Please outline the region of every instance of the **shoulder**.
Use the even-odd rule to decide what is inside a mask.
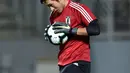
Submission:
[[[55,11],[51,11],[49,16],[50,18],[54,18],[58,16],[58,13]]]
[[[69,5],[69,7],[79,11],[82,10],[86,10],[90,8],[87,6],[87,5],[76,2],[71,1]]]
[[[57,15],[55,11],[51,11],[49,15],[49,19],[51,23],[52,24],[56,16]]]
[[[71,1],[69,5],[69,6],[75,10],[79,13],[83,15],[93,14],[92,13],[91,9],[87,6],[87,5],[79,3],[73,2]]]

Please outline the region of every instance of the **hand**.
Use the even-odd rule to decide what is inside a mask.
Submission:
[[[63,22],[57,22],[52,25],[53,26],[53,30],[55,30],[54,33],[59,33],[72,34],[77,34],[77,28],[72,28],[69,26],[70,25]]]

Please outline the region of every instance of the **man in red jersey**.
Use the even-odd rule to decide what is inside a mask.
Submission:
[[[77,3],[70,0],[41,0],[41,3],[47,5],[51,10],[52,11],[50,17],[50,23],[55,25],[52,25],[55,32],[56,33],[60,33],[62,32],[69,36],[69,40],[64,44],[61,44],[60,46],[60,50],[58,56],[58,62],[60,73],[90,73],[90,65],[91,61],[90,54],[90,48],[89,37],[91,36],[95,36],[100,34],[100,30],[97,19],[95,16],[88,7],[83,4]]]

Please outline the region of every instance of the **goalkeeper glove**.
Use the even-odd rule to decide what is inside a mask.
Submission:
[[[63,22],[57,22],[52,25],[53,27],[54,33],[64,33],[68,35],[73,34],[71,35],[76,35],[77,33],[77,28],[72,28],[69,26],[70,25]]]

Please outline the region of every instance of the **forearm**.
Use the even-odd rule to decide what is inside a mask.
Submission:
[[[86,28],[78,28],[77,31],[77,35],[88,36],[88,34],[86,30]]]

